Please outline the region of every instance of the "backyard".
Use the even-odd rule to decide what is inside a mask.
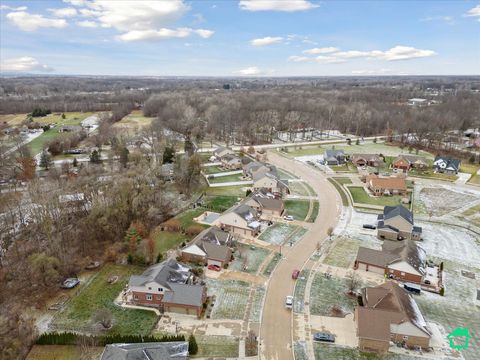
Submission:
[[[366,191],[364,187],[356,186],[349,186],[347,188],[351,195],[355,204],[365,204],[381,206],[393,206],[401,204],[401,199],[402,201],[403,196],[398,195],[388,196],[377,196],[379,197],[370,196]]]
[[[53,360],[51,359],[60,360],[77,360],[82,358],[82,352],[85,350],[81,348],[83,347],[72,345],[35,345],[29,353],[26,360]],[[92,355],[99,359],[104,349],[103,347],[93,347],[88,349],[92,351]]]
[[[245,179],[243,179],[243,174],[241,173],[237,173],[239,174],[227,175],[226,176],[210,177],[208,179],[209,183],[215,184],[220,183],[236,182],[241,181],[245,181]]]
[[[230,358],[238,357],[239,342],[237,338],[229,336],[213,335],[195,335],[196,341],[198,346],[198,350],[197,357],[205,357],[209,358],[213,357]]]
[[[213,165],[215,166],[203,166],[202,168],[202,172],[206,174],[212,174],[219,173],[227,171],[226,169],[221,166],[217,165]]]
[[[207,278],[208,295],[210,296],[215,295],[216,301],[210,318],[217,319],[243,319],[246,309],[250,288],[250,284],[242,281],[230,280],[226,280],[224,281]]]
[[[215,196],[229,196],[244,197],[246,194],[246,190],[249,188],[244,185],[240,185],[238,186],[231,186],[213,187],[209,187],[205,189],[205,193],[208,195]]]
[[[140,267],[122,265],[106,264],[93,278],[90,283],[85,284],[79,289],[79,293],[67,303],[66,308],[55,316],[53,323],[54,329],[58,331],[82,331],[88,333],[96,333],[96,325],[93,320],[96,311],[103,309],[107,309],[113,314],[113,325],[109,332],[111,333],[148,335],[151,331],[157,321],[157,317],[154,312],[145,310],[123,309],[114,304],[115,298],[120,294],[131,275],[142,273],[144,269]],[[112,276],[118,276],[118,280],[111,285],[107,280]]]
[[[208,196],[206,197],[205,198],[205,207],[210,211],[217,212],[221,213],[228,209],[234,205],[238,202],[238,197],[236,196]]]
[[[169,250],[175,248],[179,246],[184,242],[189,240],[187,236],[179,232],[159,231],[157,228],[152,235],[155,242],[155,256],[158,254],[165,254]]]

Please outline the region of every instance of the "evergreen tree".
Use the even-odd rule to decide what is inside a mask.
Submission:
[[[78,166],[78,162],[77,158],[74,158],[72,164],[73,167],[77,167]]]
[[[189,353],[190,355],[194,355],[197,354],[198,350],[198,346],[195,338],[193,334],[192,333],[189,337],[188,341],[189,345]]]
[[[100,157],[100,153],[96,150],[93,150],[90,156],[90,162],[96,164],[100,163],[101,161]]]
[[[129,160],[129,150],[126,148],[128,147],[123,147],[120,152],[120,161],[121,165],[125,168],[127,167],[127,164]]]
[[[175,150],[173,147],[169,146],[168,146],[166,147],[165,147],[163,155],[163,164],[170,163],[174,162]]]
[[[43,151],[40,158],[40,167],[42,167],[46,170],[50,170],[49,169],[53,164],[53,160],[52,162],[51,155],[45,150],[43,150]]]

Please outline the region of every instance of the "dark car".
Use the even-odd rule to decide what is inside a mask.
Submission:
[[[295,269],[292,273],[292,279],[296,280],[298,277],[300,273],[301,272],[297,269]]]
[[[335,336],[333,335],[321,332],[317,333],[316,332],[313,336],[313,340],[316,341],[331,342],[331,343],[335,342]]]
[[[375,230],[376,228],[376,226],[375,225],[367,224],[363,224],[363,228],[368,229],[370,229]]]
[[[62,287],[62,288],[67,289],[71,289],[77,286],[80,282],[81,281],[77,278],[68,278],[63,282]]]

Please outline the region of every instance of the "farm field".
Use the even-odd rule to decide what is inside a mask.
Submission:
[[[124,130],[132,134],[136,133],[140,129],[151,124],[155,117],[148,117],[144,116],[142,110],[133,110],[131,113],[120,120],[113,125],[116,128]]]
[[[285,209],[287,214],[292,216],[296,220],[304,221],[308,213],[310,205],[310,201],[308,200],[286,200],[285,203]]]
[[[78,294],[67,303],[66,308],[55,317],[53,324],[56,331],[83,331],[89,333],[96,333],[96,327],[93,320],[96,311],[102,309],[107,309],[113,314],[113,325],[109,333],[128,334],[134,334],[145,335],[150,333],[155,324],[157,317],[153,311],[130,309],[126,310],[118,307],[114,304],[114,300],[120,293],[128,281],[130,276],[134,274],[141,274],[144,269],[140,267],[120,265],[106,264]],[[107,279],[114,275],[120,278],[113,284],[108,284]]]
[[[401,204],[401,199],[404,197],[399,195],[373,197],[368,194],[363,187],[352,186],[347,188],[352,196],[353,200],[356,204],[365,204],[383,206],[393,206]]]
[[[250,284],[242,281],[230,280],[223,281],[221,280],[207,279],[208,296],[214,295],[216,296],[216,300],[211,317],[214,319],[243,319],[247,304],[250,288]]]

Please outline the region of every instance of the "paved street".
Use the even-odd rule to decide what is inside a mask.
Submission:
[[[292,248],[286,247],[282,250],[284,257],[272,275],[268,284],[263,313],[260,334],[261,343],[260,350],[260,358],[269,360],[292,359],[292,314],[290,310],[285,309],[285,299],[287,295],[293,295],[294,289],[294,282],[291,278],[291,274],[294,269],[301,269],[303,265],[317,248],[317,243],[326,240],[327,229],[336,225],[340,216],[342,204],[340,197],[334,188],[320,172],[314,171],[302,163],[289,159],[270,151],[268,155],[268,161],[273,164],[294,174],[307,182],[318,195],[320,206],[318,217],[304,237]]]

